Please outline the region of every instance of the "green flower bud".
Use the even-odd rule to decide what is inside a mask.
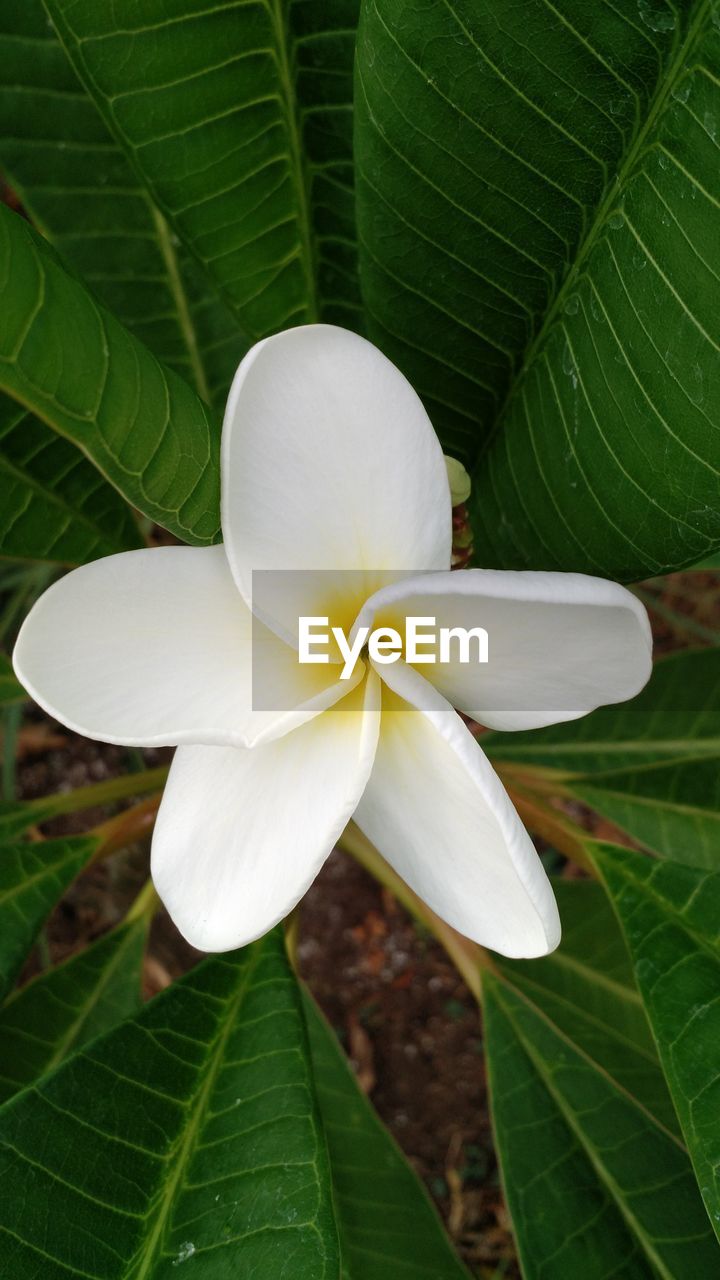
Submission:
[[[455,507],[466,502],[470,495],[471,489],[471,481],[468,473],[462,463],[453,457],[445,455],[445,459],[451,495],[452,506]]]

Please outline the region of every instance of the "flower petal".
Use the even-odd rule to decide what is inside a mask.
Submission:
[[[560,941],[559,917],[552,890],[536,851],[496,774],[472,735],[448,703],[411,668],[400,664],[382,670],[385,683],[380,735],[374,768],[354,820],[412,889],[442,918],[468,937],[507,956],[528,958],[548,954]]]
[[[479,666],[474,647],[470,664],[457,661],[457,647],[449,664],[422,665],[422,674],[455,706],[488,727],[501,730],[529,729],[579,718],[599,706],[633,698],[647,682],[652,669],[652,639],[647,614],[642,604],[625,588],[607,580],[571,573],[463,570],[410,579],[383,588],[365,604],[355,626],[391,618],[391,626],[411,615],[436,618],[438,627],[484,628],[488,634],[488,663]]]
[[[80,567],[58,581],[39,598],[20,631],[13,657],[17,675],[32,697],[50,714],[81,735],[115,743],[151,746],[195,743],[240,745],[287,731],[347,693],[352,683],[337,681],[337,668],[299,665],[296,652],[252,618],[233,581],[222,546],[206,548],[168,547],[122,553]],[[273,709],[253,711],[253,661],[255,682],[274,689]]]
[[[209,747],[181,747],[176,753],[158,818],[152,845],[152,873],[157,890],[182,935],[199,950],[222,951],[245,945],[268,930],[291,910],[312,882],[352,814],[372,768],[379,725],[379,681],[373,672],[341,705],[278,740],[252,749]]]
[[[257,344],[243,360],[234,379],[225,414],[222,447],[222,515],[225,544],[234,576],[247,603],[253,599],[252,570],[352,571],[359,579],[368,571],[356,607],[384,580],[376,572],[449,568],[451,551],[451,511],[448,479],[442,451],[422,403],[401,372],[370,343],[352,332],[328,325],[311,325],[286,331]],[[281,625],[286,636],[296,636],[298,615],[318,613],[319,592],[298,579],[296,600],[291,582],[284,584]]]

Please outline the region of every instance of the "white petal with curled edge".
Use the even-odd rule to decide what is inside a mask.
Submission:
[[[127,552],[84,565],[59,580],[40,597],[22,626],[13,655],[16,674],[33,698],[52,716],[82,735],[124,745],[156,746],[183,743],[244,744],[285,732],[345,695],[352,684],[338,681],[334,668],[299,665],[296,652],[252,618],[232,578],[222,546],[206,548],[168,547]],[[274,694],[258,711],[253,709],[253,663],[256,687]]]
[[[452,537],[449,484],[441,447],[420,399],[398,369],[368,341],[349,331],[329,325],[312,325],[289,330],[256,344],[240,364],[228,399],[222,438],[222,518],[225,543],[234,576],[248,604],[252,598],[252,570],[353,571],[353,610],[346,619],[348,629],[361,602],[384,580],[379,571],[449,569]],[[295,589],[289,580],[278,595],[281,617],[274,620],[287,637],[296,637],[298,614],[317,614],[321,589],[314,590],[299,578]]]
[[[488,663],[478,664],[476,642],[471,643],[471,663],[458,662],[457,640],[452,643],[450,664],[422,665],[422,674],[456,707],[488,727],[500,730],[530,729],[576,719],[602,705],[624,701],[635,696],[646,683],[652,670],[652,637],[645,608],[626,588],[606,580],[574,573],[520,572],[473,569],[434,574],[401,582],[380,590],[364,607],[355,625],[372,625],[372,619],[391,619],[391,626],[410,615],[435,617],[438,627],[484,628],[488,636]]]
[[[475,739],[447,702],[412,669],[401,664],[383,669],[383,706],[379,743],[371,776],[354,820],[411,888],[444,920],[471,939],[506,956],[531,958],[550,953],[560,941],[560,924],[553,892],[536,851],[502,785]]]
[[[222,951],[245,945],[271,928],[294,907],[316,876],[353,812],[372,768],[379,725],[379,681],[372,670],[365,681],[334,708],[278,740],[254,748],[180,747],[175,755],[153,838],[151,869],[156,888],[178,929],[191,944],[203,951]]]

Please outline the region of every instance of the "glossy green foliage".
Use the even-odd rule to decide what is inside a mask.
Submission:
[[[74,66],[160,208],[236,312],[246,332],[254,337],[322,316],[355,327],[359,319],[355,263],[352,166],[352,68],[357,0],[341,0],[330,8],[314,0],[251,0],[219,5],[210,0],[183,0],[170,11],[163,0],[146,0],[123,11],[88,0],[47,0],[46,6]]]
[[[0,508],[0,555],[22,559],[46,560],[75,564],[142,545],[139,530],[126,503],[81,452],[10,398],[0,395],[0,484],[2,488],[2,504]]]
[[[198,543],[213,541],[219,528],[219,429],[202,402],[178,376],[163,367],[61,264],[56,255],[22,218],[0,205],[0,288],[4,300],[0,316],[0,387],[81,448],[129,500],[185,540]]]
[[[310,997],[306,996],[304,1005],[312,1054],[315,1083],[329,1150],[344,1268],[342,1280],[382,1280],[407,1274],[417,1280],[465,1280],[469,1276],[453,1252],[426,1191],[359,1088],[348,1063],[333,1034]]]
[[[40,813],[31,805],[22,801],[0,801],[0,840],[8,841],[22,835],[37,822],[44,820],[44,813]]]
[[[75,837],[38,843],[17,844],[3,843],[0,847],[0,998],[7,992],[18,974],[41,926],[57,901],[94,852],[97,843],[92,837]]]
[[[142,964],[147,932],[147,920],[139,919],[119,926],[64,962],[40,974],[10,996],[0,1011],[0,1042],[3,1048],[0,1063],[0,1104],[50,1070],[94,1037],[107,1031],[118,1022],[136,1012],[140,1005]]]
[[[59,1069],[7,1103],[0,1113],[0,1172],[5,1190],[0,1207],[0,1242],[4,1263],[14,1280],[36,1279],[39,1266],[47,1280],[92,1276],[96,1280],[171,1280],[179,1263],[189,1260],[203,1280],[236,1280],[240,1277],[292,1275],[293,1280],[331,1280],[340,1270],[327,1158],[315,1104],[299,992],[287,965],[281,935],[276,932],[246,950],[209,959],[146,1006],[140,1014],[84,1048]]]
[[[246,345],[229,310],[219,303],[197,267],[180,248],[122,150],[113,139],[94,104],[78,80],[46,14],[41,0],[7,0],[0,13],[0,42],[4,51],[0,66],[0,167],[5,171],[32,219],[114,315],[168,365],[190,381],[202,398],[221,407],[235,369]]]
[[[691,865],[720,870],[720,755],[650,765],[639,769],[622,769],[579,780],[571,786],[574,794],[642,844],[660,854]]]
[[[717,138],[720,127],[720,32],[714,0],[694,0],[680,6],[653,0],[630,6],[569,0],[497,6],[465,0],[416,6],[397,0],[366,0],[358,39],[356,144],[362,277],[371,330],[421,391],[445,445],[475,467],[473,503],[476,559],[485,566],[577,569],[628,580],[692,563],[720,545],[718,478],[720,467],[720,324],[716,298],[720,268],[720,175]]]
[[[487,566],[574,568],[624,579],[699,561],[720,547],[720,177],[720,11],[715,0],[501,2],[364,0],[357,61],[354,175],[352,73],[358,0],[125,0],[7,0],[0,15],[0,163],[35,226],[0,207],[0,554],[72,564],[140,544],[133,506],[186,542],[206,544],[219,537],[219,407],[247,342],[289,325],[322,319],[369,331],[422,392],[445,447],[472,466],[475,555]],[[9,995],[45,916],[98,846],[92,838],[8,843],[59,812],[95,803],[82,793],[0,804],[0,1044],[0,1271],[20,1280],[173,1280],[180,1265],[201,1280],[460,1280],[464,1273],[425,1192],[360,1092],[336,1041],[289,971],[280,931],[231,956],[212,957],[141,1010],[138,983],[147,921],[131,920]],[[623,929],[601,885],[559,882],[564,941],[556,954],[533,963],[498,960],[484,977],[486,1041],[497,1143],[526,1280],[695,1280],[720,1273],[719,1198],[718,878],[706,874],[720,859],[720,649],[665,658],[638,699],[547,730],[482,736],[495,762],[534,764],[666,860],[603,847],[593,852]],[[42,581],[16,587],[6,641]],[[0,697],[17,703],[18,685],[0,661]],[[354,196],[357,182],[364,310],[358,284]],[[124,779],[103,785],[103,803],[131,795]]]
[[[679,1135],[677,1119],[654,1048],[652,1036],[635,982],[628,950],[607,897],[600,885],[589,881],[553,880],[563,928],[562,947],[540,962],[497,960],[503,977],[545,1015],[623,1089],[639,1098],[660,1126]]]
[[[605,844],[592,852],[620,919],[634,963],[635,973],[711,1222],[720,1236],[720,999],[720,874],[650,858]]]
[[[557,885],[566,936],[558,953],[539,962],[502,962],[497,975],[483,975],[485,1029],[495,1131],[505,1187],[526,1280],[563,1280],[578,1275],[588,1280],[693,1279],[699,1275],[713,1275],[720,1265],[720,1252],[707,1219],[667,1093],[621,937],[597,885]]]
[[[579,720],[528,732],[485,735],[481,741],[493,759],[525,762],[555,768],[570,775],[587,776],[586,781],[604,772],[634,769],[644,765],[675,762],[716,755],[720,750],[720,648],[692,651],[683,651],[657,661],[648,685],[636,698],[628,702],[602,708]]]

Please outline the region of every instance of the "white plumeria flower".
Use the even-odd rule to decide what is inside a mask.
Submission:
[[[239,366],[228,401],[222,437],[222,545],[207,548],[171,547],[132,551],[82,566],[58,581],[39,599],[22,627],[13,658],[18,676],[38,704],[68,727],[93,739],[140,746],[178,745],[153,837],[152,874],[161,897],[182,934],[202,951],[221,951],[247,944],[283,918],[305,893],[352,816],[397,872],[438,915],[470,938],[512,957],[535,957],[556,947],[561,931],[553,893],[537,854],[492,766],[455,707],[492,729],[525,729],[579,717],[601,704],[625,700],[640,691],[650,673],[651,639],[645,610],[622,586],[578,574],[468,570],[451,573],[451,497],[443,453],[421,402],[402,374],[370,342],[339,328],[313,324],[257,343]],[[260,622],[251,615],[251,573],[266,570],[353,570],[354,595],[331,603],[342,625],[413,615],[435,615],[439,625],[483,626],[490,636],[490,664],[413,667],[358,662],[352,681],[338,679],[338,666],[304,666],[287,638],[297,635],[298,617],[328,613],[327,604],[299,573]],[[252,658],[272,677],[282,711],[259,710],[252,705]]]

